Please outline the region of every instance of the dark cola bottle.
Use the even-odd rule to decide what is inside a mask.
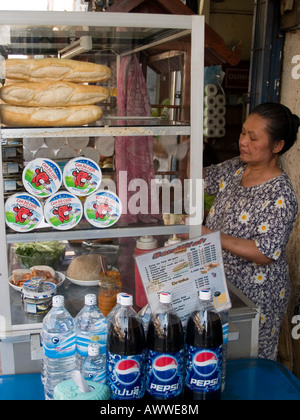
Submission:
[[[184,395],[185,399],[194,400],[217,400],[221,398],[222,372],[222,345],[223,341],[222,326],[220,318],[214,307],[211,297],[211,293],[210,289],[200,290],[199,301],[199,306],[196,311],[191,314],[188,320],[186,335],[186,374]]]
[[[121,292],[119,302],[120,307],[114,313],[109,325],[107,341],[107,357],[106,361],[107,383],[110,389],[112,400],[138,400],[143,398],[145,393],[145,337],[144,330],[141,319],[132,307],[133,300],[131,295]]]
[[[159,297],[160,301],[159,309],[152,315],[149,322],[146,341],[147,353],[146,395],[147,399],[163,400],[176,399],[182,398],[184,382],[184,334],[180,318],[172,307],[172,293],[162,292]]]

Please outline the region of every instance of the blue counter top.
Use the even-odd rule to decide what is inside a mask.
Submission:
[[[222,396],[222,400],[300,400],[300,381],[286,368],[281,364],[274,361],[262,359],[240,359],[236,360],[228,360],[227,365],[226,386]],[[43,400],[44,396],[40,373],[29,374],[7,375],[0,376],[0,400]]]

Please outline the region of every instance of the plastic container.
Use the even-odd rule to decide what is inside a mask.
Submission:
[[[76,369],[76,342],[75,323],[72,317],[66,309],[64,305],[64,296],[57,295],[52,298],[52,308],[43,320],[42,339],[42,343],[44,352],[43,369],[43,376],[42,380],[44,384],[45,399],[50,400],[54,399],[54,389],[60,382],[71,379],[73,373]]]
[[[102,174],[101,170],[99,166],[96,162],[89,158],[80,156],[72,159],[65,165],[63,172],[63,182],[66,189],[73,194],[80,196],[87,196],[91,194],[97,190],[100,186],[102,178]]]
[[[134,253],[135,257],[142,255],[157,249],[157,240],[151,236],[146,235],[139,238],[136,242],[136,247]],[[136,262],[135,263],[135,303],[139,308],[143,308],[148,302],[147,298],[142,281],[140,275]]]
[[[182,240],[182,239],[177,237],[176,234],[173,234],[164,244],[165,247],[174,245],[181,242]]]
[[[22,289],[22,301],[24,306],[24,310],[27,315],[37,316],[44,315],[51,309],[52,303],[52,298],[56,293],[56,287],[54,283],[48,282],[42,282],[40,278],[35,278],[25,282]]]
[[[172,305],[172,294],[167,292],[162,292],[159,296],[159,300],[160,304],[158,309],[151,317],[149,322],[146,341],[147,353],[146,393],[148,398],[158,400],[168,400],[181,399],[183,390],[185,374],[184,355],[184,334],[181,321]]]
[[[94,381],[94,382],[106,384],[106,358],[104,354],[100,354],[100,344],[92,342],[88,346],[88,357],[84,360],[82,368],[82,372],[84,379]]]
[[[119,219],[122,213],[122,205],[120,200],[118,196],[114,193],[110,191],[106,190],[98,190],[98,191],[86,198],[84,205],[84,214],[87,221],[92,225],[98,228],[106,228],[111,226],[115,224]]]
[[[62,191],[49,197],[46,201],[44,207],[44,213],[46,221],[54,228],[58,230],[67,230],[71,229],[77,225],[80,221],[83,215],[83,211],[82,204],[78,197],[66,191]]]
[[[105,354],[106,350],[107,332],[107,323],[105,317],[98,308],[95,294],[86,294],[84,300],[84,306],[75,318],[76,331],[76,335],[77,363],[79,370],[81,369],[83,361],[88,355],[88,346],[90,342],[99,342],[101,354]]]
[[[145,355],[145,337],[141,319],[132,307],[133,300],[131,295],[122,292],[120,299],[120,307],[115,313],[111,320],[108,332],[107,345],[107,383],[111,392],[111,398],[114,400],[134,400],[143,398],[145,391],[144,359]]]
[[[36,228],[42,222],[44,217],[42,204],[40,202],[37,198],[28,193],[16,193],[8,198],[5,203],[5,221],[8,227],[15,231],[22,233],[31,231]]]
[[[61,186],[62,180],[62,175],[61,171],[59,167],[53,160],[47,159],[38,158],[29,162],[26,166],[23,171],[22,178],[23,184],[26,190],[30,193],[36,196],[44,198],[49,196],[57,192]]]

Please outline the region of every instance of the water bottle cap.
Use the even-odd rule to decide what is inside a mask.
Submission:
[[[136,247],[139,249],[153,249],[157,247],[157,240],[150,235],[146,235],[139,238],[136,242]]]
[[[132,295],[125,293],[121,293],[120,300],[120,304],[124,306],[131,306],[133,303],[133,299]]]
[[[96,342],[92,342],[94,343],[89,343],[88,348],[88,355],[91,356],[98,356],[100,353],[100,344]]]
[[[209,289],[202,289],[201,291],[200,289],[199,299],[202,300],[210,300],[211,298],[211,290]]]
[[[96,295],[94,294],[89,294],[85,295],[85,304],[88,305],[95,305],[96,303]]]
[[[172,294],[169,292],[161,292],[159,298],[160,302],[163,303],[171,303],[172,301]]]
[[[55,307],[63,307],[64,305],[64,296],[61,295],[57,295],[52,298],[52,306]]]
[[[118,293],[117,296],[116,302],[119,304],[120,304],[122,293]]]

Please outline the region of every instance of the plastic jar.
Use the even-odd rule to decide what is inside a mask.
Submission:
[[[51,308],[52,302],[52,298],[56,293],[56,285],[50,282],[41,281],[41,278],[35,278],[25,282],[22,289],[22,299],[24,307],[25,313],[28,315],[32,315],[37,316],[46,314]]]
[[[157,240],[150,235],[146,235],[139,238],[136,242],[136,247],[134,253],[135,257],[142,255],[156,249],[157,247]],[[135,302],[138,307],[142,308],[148,303],[147,299],[140,275],[136,262],[135,263]]]

